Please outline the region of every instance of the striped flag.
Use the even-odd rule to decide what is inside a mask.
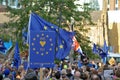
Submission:
[[[73,39],[73,43],[72,48],[73,46],[74,51],[76,51],[82,55],[83,56],[84,56],[83,52],[80,46],[80,45],[74,35]]]

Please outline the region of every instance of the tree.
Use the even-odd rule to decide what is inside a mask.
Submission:
[[[88,53],[89,51],[91,54],[91,47],[89,45],[90,42],[88,37],[83,34],[84,33],[85,33],[89,30],[84,27],[84,26],[88,24],[90,24],[92,23],[91,19],[90,12],[89,4],[84,4],[84,6],[78,5],[80,4],[75,5],[74,2],[76,0],[21,0],[19,3],[20,8],[16,9],[14,9],[10,7],[8,7],[8,11],[10,12],[9,16],[11,19],[11,21],[7,24],[8,26],[16,29],[16,31],[15,33],[18,40],[21,41],[20,43],[22,46],[22,34],[21,36],[22,30],[25,27],[27,27],[29,18],[29,14],[32,12],[34,12],[38,14],[43,18],[52,23],[57,25],[58,26],[62,28],[64,28],[68,30],[68,25],[70,24],[70,20],[72,20],[69,18],[73,17],[75,21],[75,25],[74,26],[76,27],[74,27],[76,31],[76,36],[80,43],[82,48],[83,48],[84,51]],[[77,9],[77,5],[78,6],[80,6],[85,11],[78,11]]]

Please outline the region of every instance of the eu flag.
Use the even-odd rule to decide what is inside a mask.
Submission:
[[[55,53],[55,57],[59,59],[63,59],[67,56],[68,56],[71,49],[72,44],[73,40],[72,42],[72,36],[73,38],[74,34],[73,32],[69,32],[63,29],[62,29],[55,25],[49,22],[48,22],[42,18],[38,15],[34,13],[31,13],[29,21],[29,24],[28,31],[38,31],[38,32],[42,31],[46,31],[50,32],[51,31],[55,32],[56,36],[55,47],[56,52]],[[28,39],[30,35],[29,34],[28,32]]]
[[[109,49],[106,43],[106,41],[104,41],[104,44],[102,49],[107,55],[108,53],[108,51]]]
[[[19,49],[18,43],[17,41],[15,46],[14,53],[14,57],[13,62],[14,62],[13,66],[15,66],[18,70],[19,65],[20,67],[21,61],[20,55],[19,52],[20,54]]]
[[[98,50],[96,44],[94,42],[93,46],[93,50],[92,48],[93,53],[94,53],[98,54]]]
[[[29,60],[30,64],[29,63],[30,68],[34,68],[47,67],[54,67],[54,60],[55,48],[54,44],[55,46],[55,33],[51,31],[52,32],[48,31],[50,32],[46,31],[38,31],[40,32],[34,31],[30,31],[30,36],[31,34],[30,39],[30,56]]]

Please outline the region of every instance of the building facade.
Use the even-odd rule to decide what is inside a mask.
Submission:
[[[14,8],[20,8],[20,2],[19,4],[20,0],[0,0],[0,5],[3,5],[8,6]]]
[[[92,43],[95,43],[101,46],[103,46],[104,42],[105,39],[107,43],[107,44],[109,47],[109,51],[112,52],[116,53],[120,53],[120,14],[119,16],[120,12],[120,0],[103,0],[102,3],[103,1],[102,6],[102,10],[100,11],[93,11],[91,14],[93,22],[97,25],[89,25],[88,27],[92,28],[89,31],[88,36],[89,36]]]
[[[107,16],[108,22],[108,44],[113,47],[115,53],[120,53],[120,17],[119,19],[120,15],[119,17],[120,11],[120,0],[108,0],[107,5],[107,14],[108,18]]]

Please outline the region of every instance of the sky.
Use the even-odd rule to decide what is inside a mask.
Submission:
[[[102,5],[103,1],[102,3],[103,0],[98,0],[100,6],[100,10],[102,10]]]

